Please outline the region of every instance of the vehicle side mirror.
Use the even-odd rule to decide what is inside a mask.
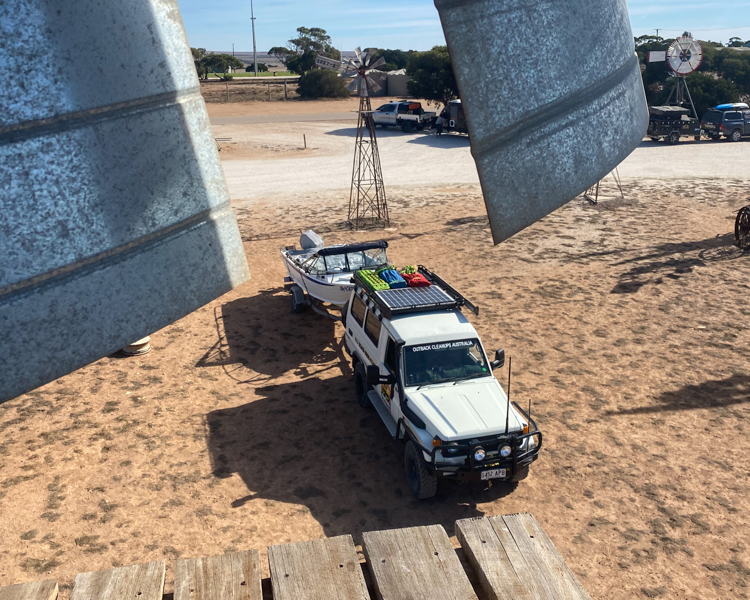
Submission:
[[[368,365],[366,369],[366,378],[368,385],[375,386],[373,385],[385,384],[390,385],[396,383],[396,377],[389,373],[385,376],[381,376],[379,367],[376,365]]]
[[[366,368],[366,378],[368,385],[374,386],[380,384],[380,371],[378,365],[368,365]]]
[[[503,367],[505,362],[505,352],[503,348],[496,350],[495,356],[495,360],[491,362],[491,368],[494,370]]]

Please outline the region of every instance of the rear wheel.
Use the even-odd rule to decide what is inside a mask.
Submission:
[[[410,439],[406,444],[405,453],[405,468],[408,485],[413,496],[418,500],[427,499],[435,496],[437,489],[437,476],[428,472],[422,453]]]
[[[366,374],[365,369],[361,362],[357,362],[354,371],[355,394],[358,404],[363,408],[369,407],[371,403],[367,394],[370,388],[366,380]]]
[[[730,138],[731,141],[735,142],[739,142],[741,139],[742,135],[740,129],[736,129],[732,131]]]
[[[675,144],[679,143],[680,139],[680,135],[679,132],[674,131],[676,132],[671,132],[668,137],[668,143],[671,144]]]
[[[405,121],[401,123],[401,128],[404,133],[410,133],[413,129],[413,124],[409,121]]]

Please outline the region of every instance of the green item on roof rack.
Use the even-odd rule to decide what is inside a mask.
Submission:
[[[417,269],[415,266],[411,265],[407,265],[402,268],[399,272],[402,274],[415,274],[417,273]]]
[[[384,281],[372,270],[361,270],[357,272],[360,279],[367,288],[372,291],[381,291],[390,289],[389,284]]]

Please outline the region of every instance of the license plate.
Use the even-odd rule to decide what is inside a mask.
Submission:
[[[506,469],[492,469],[481,472],[481,480],[495,479],[500,478],[506,478]]]

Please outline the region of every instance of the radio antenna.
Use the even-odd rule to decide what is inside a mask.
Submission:
[[[510,403],[511,383],[512,361],[512,357],[509,356],[508,363],[509,368],[508,377],[507,403],[506,416],[505,435],[507,436],[509,428],[509,421]]]

